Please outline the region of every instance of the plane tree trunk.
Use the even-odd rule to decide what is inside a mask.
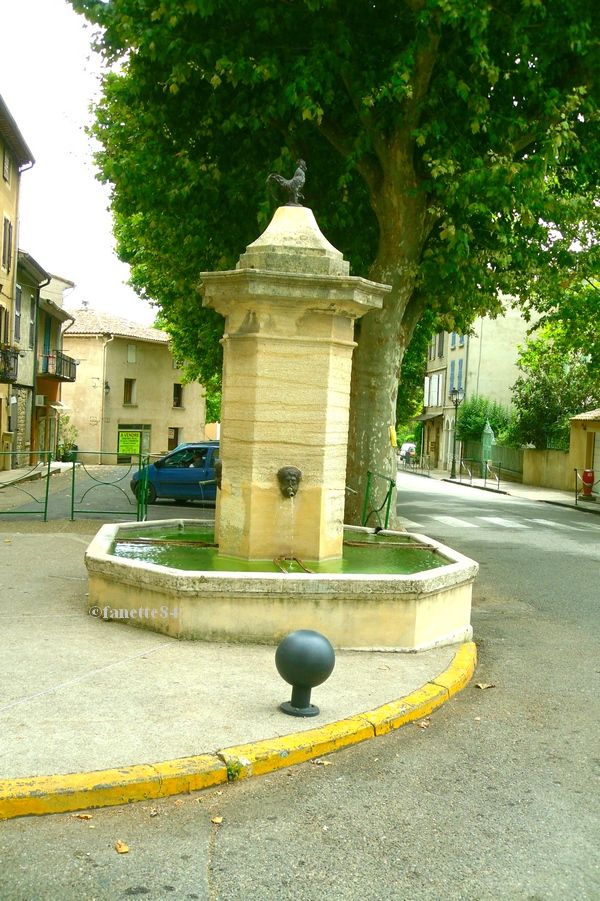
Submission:
[[[392,290],[380,311],[372,311],[357,322],[356,335],[358,342],[353,359],[347,477],[346,522],[360,525],[367,484],[367,472],[378,473],[372,479],[372,493],[375,509],[383,504],[389,484],[383,476],[395,481],[397,467],[395,449],[390,442],[390,427],[395,428],[397,390],[403,355],[423,310],[423,298],[414,290],[417,270],[423,247],[432,226],[425,195],[417,190],[408,141],[391,145],[383,162],[383,174],[376,189],[371,185],[371,197],[380,227],[379,252],[368,276],[373,280],[392,285]],[[394,486],[390,524],[395,522],[396,495]],[[367,525],[378,525],[376,518],[371,517]]]

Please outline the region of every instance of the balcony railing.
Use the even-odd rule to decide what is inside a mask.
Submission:
[[[76,377],[76,364],[74,359],[57,350],[50,353],[41,355],[40,362],[40,374],[52,376],[64,381],[75,381]]]
[[[19,357],[18,350],[7,347],[0,347],[0,383],[13,383],[17,381],[18,375],[18,361]]]

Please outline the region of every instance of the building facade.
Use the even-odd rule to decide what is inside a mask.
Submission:
[[[433,468],[450,468],[453,457],[460,459],[460,445],[454,441],[457,407],[451,397],[461,401],[480,396],[509,408],[512,404],[511,389],[519,374],[517,360],[520,347],[525,344],[530,326],[517,311],[506,303],[503,316],[495,318],[481,317],[473,324],[471,333],[467,335],[444,332],[433,337],[428,348],[427,373],[424,386],[424,412],[419,418],[424,424],[422,452]]]
[[[138,453],[161,455],[184,441],[196,441],[205,439],[205,404],[203,387],[197,383],[183,384],[182,373],[176,366],[169,349],[168,334],[159,330],[85,308],[73,313],[74,322],[63,333],[64,348],[77,362],[77,382],[64,386],[63,398],[73,424],[77,430],[78,459],[90,463],[130,462]]]
[[[34,159],[6,105],[0,95],[0,163],[2,170],[0,177],[0,469],[9,469],[13,464],[14,428],[19,416],[12,409],[14,402],[11,387],[19,382],[19,351],[14,342],[18,219],[20,180],[22,172],[34,164]]]
[[[38,303],[36,346],[36,382],[32,436],[33,447],[37,450],[50,451],[55,457],[58,452],[61,416],[67,415],[62,395],[64,386],[75,382],[77,374],[76,361],[64,351],[63,342],[68,324],[72,324],[73,316],[63,309],[64,295],[74,288],[74,282],[53,274],[47,283],[41,286]]]

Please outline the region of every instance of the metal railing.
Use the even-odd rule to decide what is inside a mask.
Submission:
[[[49,353],[40,355],[40,374],[49,375],[53,375],[63,380],[72,381],[76,381],[76,363],[74,359],[58,350]]]
[[[473,481],[473,473],[471,467],[468,465],[474,462],[461,459],[459,465],[458,481],[462,484],[463,468],[469,480],[469,485],[472,485]]]
[[[0,470],[0,497],[2,497],[2,492],[13,489],[27,496],[39,508],[31,510],[16,510],[0,509],[0,515],[42,515],[44,523],[48,518],[48,506],[52,453],[48,451],[5,451],[0,453],[0,462],[4,462],[8,459],[12,468],[8,470],[4,469]],[[29,490],[23,486],[34,480],[40,480],[45,478],[45,483],[42,488],[41,496],[37,496]],[[37,462],[32,462],[32,458],[37,458]]]
[[[367,526],[371,517],[375,517],[379,528],[388,528],[389,523],[392,498],[396,485],[396,481],[387,475],[371,471],[367,471],[367,482],[361,518],[362,527]],[[382,502],[378,506],[378,502],[374,495],[374,480],[382,480],[387,483],[387,489]],[[382,524],[381,514],[384,510],[384,520]]]
[[[19,353],[17,349],[8,347],[0,347],[0,383],[12,383],[17,381],[18,375],[18,367]]]
[[[409,472],[415,474],[430,476],[431,470],[431,459],[429,455],[423,455],[411,457],[408,460],[397,454],[397,460],[398,470]]]
[[[71,521],[75,520],[77,514],[108,514],[112,516],[130,516],[130,510],[96,509],[78,506],[83,504],[85,499],[92,492],[107,488],[114,488],[118,496],[124,497],[131,508],[135,503],[137,521],[145,521],[147,516],[148,494],[148,472],[149,456],[145,454],[132,455],[130,464],[118,464],[119,471],[116,478],[100,477],[96,471],[92,472],[89,464],[72,460],[71,482],[70,517]],[[139,486],[132,500],[131,493],[120,484],[126,480],[128,489],[131,476],[136,469],[140,472]],[[102,458],[101,463],[106,464],[112,456],[116,463],[118,452],[78,451],[78,456],[87,453]],[[77,481],[81,482],[82,475],[92,482],[87,488],[82,488],[79,498],[77,498]]]
[[[483,477],[484,481],[484,487],[487,487],[488,475],[496,481],[496,486],[495,490],[500,491],[500,479],[499,475],[491,465],[489,460],[483,461],[484,465],[484,473]]]

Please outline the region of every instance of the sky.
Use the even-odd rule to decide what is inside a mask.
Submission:
[[[128,267],[116,258],[109,205],[109,188],[96,180],[92,156],[94,147],[84,128],[93,120],[88,105],[99,93],[100,59],[90,48],[92,30],[65,0],[0,0],[2,43],[0,54],[0,92],[36,162],[33,168],[22,173],[20,203],[19,248],[26,251],[47,271],[75,282],[76,287],[65,299],[65,308],[77,310],[85,300],[90,308],[149,325],[154,319],[153,308],[126,285],[129,275]]]

